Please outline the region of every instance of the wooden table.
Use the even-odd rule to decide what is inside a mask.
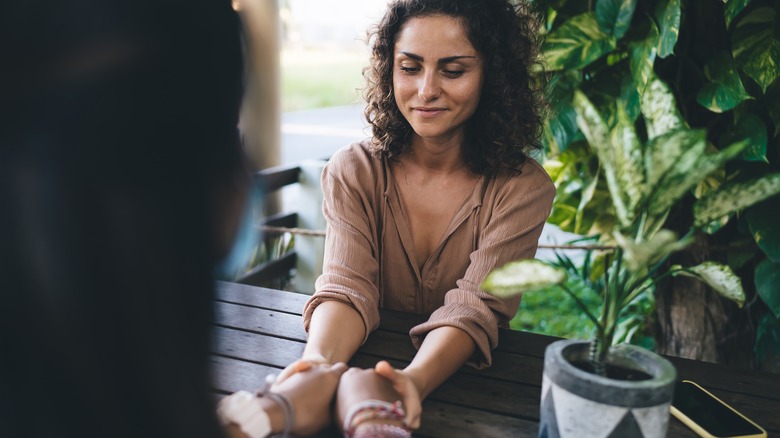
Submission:
[[[422,427],[413,435],[423,437],[536,437],[538,432],[539,408],[544,348],[557,338],[525,332],[502,330],[493,366],[481,371],[465,367],[424,401]],[[219,396],[243,389],[255,389],[260,387],[266,374],[275,373],[302,355],[306,335],[302,327],[301,310],[308,296],[294,293],[230,283],[218,283],[215,306],[216,321],[213,357],[214,389]],[[675,358],[669,358],[677,368],[679,378],[694,380],[763,426],[771,436],[780,435],[780,375],[734,369],[708,363]],[[395,366],[403,366],[411,360],[415,351],[408,337],[409,328],[423,320],[419,315],[382,310],[382,323],[356,355],[351,365],[371,368],[379,359],[386,359]],[[672,437],[695,437],[693,433],[672,416],[668,435]],[[339,436],[333,431],[326,431],[319,436]]]

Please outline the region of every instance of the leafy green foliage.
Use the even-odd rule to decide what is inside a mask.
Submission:
[[[547,36],[544,56],[548,70],[570,69],[583,67],[598,59],[608,52],[615,48],[615,38],[603,32],[600,28],[593,13],[587,13],[574,17]]]
[[[767,88],[780,74],[780,42],[775,33],[776,9],[771,7],[762,7],[754,10],[737,23],[732,38],[732,48],[734,59],[741,65],[744,72],[759,84],[764,92]]]
[[[738,73],[737,68],[730,54],[726,51],[716,52],[704,68],[704,73],[708,81],[701,89],[697,95],[697,101],[703,106],[714,112],[718,113],[730,110],[734,108],[741,102],[752,97],[745,90]]]
[[[758,178],[743,182],[731,184],[723,187],[716,191],[710,193],[698,201],[694,206],[694,225],[701,226],[771,197],[780,194],[780,173],[773,173]]]
[[[655,18],[660,24],[660,37],[658,45],[658,57],[665,58],[674,52],[674,48],[676,44],[680,30],[681,18],[681,11],[680,0],[662,0],[657,3]]]
[[[600,27],[604,32],[612,35],[617,38],[622,37],[626,32],[630,26],[636,5],[637,0],[598,0],[596,6],[596,19]]]
[[[615,339],[628,331],[616,327],[637,309],[630,307],[635,298],[652,292],[656,281],[667,275],[693,275],[718,291],[740,303],[744,294],[739,279],[723,266],[707,265],[670,270],[665,262],[672,252],[680,250],[696,234],[727,236],[744,249],[727,251],[730,266],[745,268],[758,265],[768,255],[774,264],[780,262],[780,235],[776,218],[780,216],[780,201],[772,197],[780,152],[780,46],[777,19],[780,3],[770,0],[725,0],[721,2],[702,2],[698,0],[597,0],[590,2],[575,0],[535,0],[547,22],[547,43],[544,54],[552,73],[551,99],[554,111],[544,138],[547,156],[544,164],[558,189],[550,221],[565,230],[595,237],[600,243],[619,246],[613,254],[594,254],[589,279],[602,278],[601,292],[604,302],[597,317],[602,339]],[[663,228],[689,231],[679,240]],[[672,210],[678,213],[673,224],[666,224]],[[696,218],[689,223],[679,223],[684,217]],[[739,236],[738,218],[745,231]]]
[[[758,294],[777,318],[780,319],[780,263],[773,263],[770,259],[766,259],[758,265],[755,271],[755,282]]]
[[[776,196],[750,209],[746,214],[750,232],[758,245],[771,260],[776,263],[780,263],[780,227],[778,227],[778,218],[780,218],[780,197]]]
[[[727,0],[725,11],[725,21],[727,26],[729,26],[735,17],[749,4],[751,0]]]
[[[685,268],[679,265],[672,266],[671,270],[674,275],[682,275],[696,278],[710,286],[715,291],[725,298],[735,302],[741,307],[744,305],[745,297],[740,278],[734,272],[729,266],[713,262],[705,262],[697,266]]]

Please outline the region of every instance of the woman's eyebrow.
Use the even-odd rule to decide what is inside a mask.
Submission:
[[[462,55],[453,56],[441,58],[438,61],[439,64],[448,63],[460,59],[466,58],[470,58],[474,59],[478,56]],[[423,61],[424,59],[422,56],[409,52],[400,51],[399,53],[404,55],[413,60],[418,61]]]

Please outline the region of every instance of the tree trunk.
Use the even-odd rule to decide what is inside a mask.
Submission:
[[[753,368],[752,353],[755,338],[754,327],[749,323],[750,315],[746,309],[739,309],[735,303],[722,298],[701,282],[693,278],[680,276],[671,278],[660,283],[656,291],[656,330],[657,352],[662,354],[731,365],[742,368]],[[701,236],[691,250],[682,252],[674,256],[670,263],[685,266],[694,266],[708,260],[722,262],[711,252],[707,250],[706,238]]]

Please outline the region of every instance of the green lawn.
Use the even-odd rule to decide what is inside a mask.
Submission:
[[[362,102],[358,89],[364,86],[362,70],[367,63],[368,55],[362,53],[342,51],[283,50],[281,54],[281,102],[283,111],[291,111],[351,104]]]

